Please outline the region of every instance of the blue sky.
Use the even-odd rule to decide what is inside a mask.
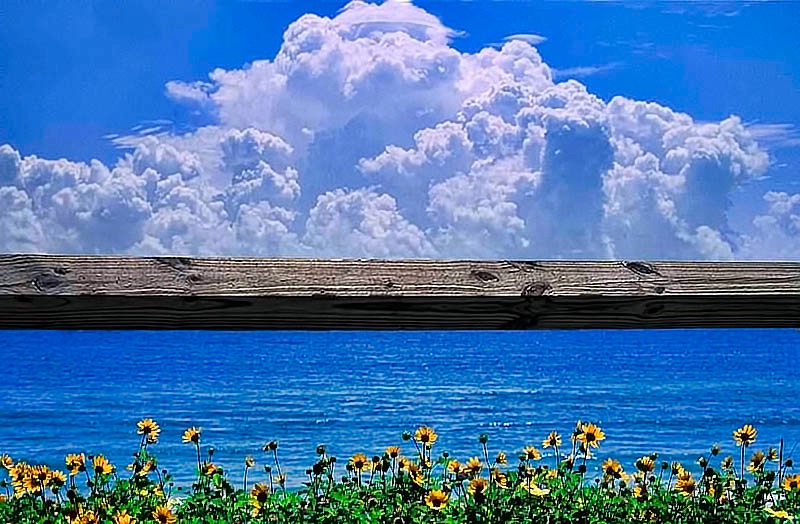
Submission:
[[[792,219],[800,165],[800,61],[797,56],[800,10],[794,2],[662,2],[658,3],[564,2],[414,1],[415,12],[400,9],[407,2],[389,1],[394,27],[379,31],[403,31],[408,17],[430,16],[454,31],[445,47],[470,55],[494,46],[499,49],[509,35],[539,35],[527,39],[549,67],[554,84],[573,78],[606,104],[616,96],[648,102],[689,115],[695,124],[718,123],[735,114],[769,160],[740,181],[720,189],[712,180],[695,186],[721,192],[712,196],[728,218],[708,224],[688,216],[635,217],[638,222],[666,228],[678,239],[670,252],[630,241],[665,231],[632,231],[629,218],[622,217],[627,232],[578,224],[560,233],[586,238],[612,237],[589,249],[570,241],[549,252],[530,248],[538,239],[528,232],[538,217],[556,229],[568,204],[544,210],[505,191],[502,203],[492,202],[489,213],[499,213],[486,223],[464,222],[464,213],[434,197],[452,188],[437,177],[410,187],[396,187],[398,174],[377,183],[349,173],[358,171],[355,160],[376,158],[387,145],[410,149],[414,132],[457,118],[445,100],[433,120],[406,121],[363,151],[346,151],[331,161],[338,171],[329,173],[298,153],[302,147],[281,122],[290,116],[261,117],[254,107],[252,123],[243,116],[225,117],[226,106],[218,100],[198,106],[167,92],[167,82],[207,81],[212,70],[242,71],[253,60],[274,60],[284,40],[284,31],[306,13],[336,20],[344,2],[199,1],[49,2],[11,0],[4,4],[6,23],[0,27],[0,101],[0,144],[8,144],[20,155],[87,163],[96,158],[111,170],[110,179],[123,176],[112,170],[144,130],[161,131],[160,143],[199,155],[190,141],[171,139],[205,126],[241,130],[252,128],[283,138],[294,150],[286,168],[298,171],[298,204],[278,204],[263,194],[248,204],[266,206],[268,227],[259,222],[258,231],[270,230],[267,249],[253,240],[217,249],[244,254],[324,254],[395,256],[584,256],[656,256],[672,258],[792,258],[795,252],[782,249],[795,231]],[[45,239],[28,242],[32,249],[49,251],[214,252],[191,232],[176,242],[174,231],[168,241],[148,229],[147,221],[170,204],[142,198],[134,215],[145,214],[141,230],[130,232],[133,244],[104,245],[87,237],[97,230],[73,223],[65,234],[75,242],[55,245]],[[392,117],[371,117],[367,107],[334,124],[321,124],[314,137],[335,133],[339,151],[348,147],[346,128],[392,125]],[[8,218],[2,250],[24,245],[26,217]],[[709,235],[702,225],[718,233],[731,249],[697,248],[698,239]],[[453,185],[468,176],[472,194],[487,180],[473,169],[453,171]],[[384,214],[383,226],[401,235],[385,242],[388,232],[367,231],[370,212]],[[12,183],[30,199],[30,220],[46,218],[29,185]],[[781,231],[753,229],[753,219],[763,215],[785,223]],[[495,239],[499,232],[509,237],[486,251],[468,241],[478,236]],[[763,197],[769,192],[785,192],[777,219]],[[531,166],[530,191],[539,191],[548,169]],[[428,193],[429,207],[414,210],[409,203],[412,191]],[[202,175],[220,192],[226,184],[206,165]],[[226,206],[226,220],[236,228],[239,210]],[[491,155],[493,170],[510,169],[495,152]],[[314,231],[339,239],[333,243],[313,239]],[[570,185],[564,191],[577,196],[587,188]],[[320,207],[319,197],[330,193],[329,208]],[[609,207],[608,191],[595,205]],[[71,210],[83,220],[92,209]],[[458,202],[473,211],[481,202]],[[753,241],[758,236],[771,238],[769,245]],[[329,213],[344,206],[347,211],[330,218]],[[403,97],[404,87],[387,95]],[[509,183],[521,192],[519,178]],[[256,106],[270,94],[256,96]],[[130,208],[121,215],[131,220]]]

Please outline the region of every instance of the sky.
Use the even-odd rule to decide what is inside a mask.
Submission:
[[[0,252],[402,258],[796,260],[800,258],[800,62],[797,55],[800,8],[795,2],[413,1],[126,1],[9,0],[0,32]]]

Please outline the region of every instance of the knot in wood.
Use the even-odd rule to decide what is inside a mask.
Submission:
[[[622,264],[625,268],[642,275],[661,275],[653,266],[649,264],[644,262],[634,261],[623,261]]]
[[[191,267],[193,262],[191,258],[185,257],[180,257],[172,256],[170,257],[155,257],[155,260],[158,262],[166,265],[177,271],[183,272],[187,270]]]
[[[40,273],[34,278],[33,283],[34,287],[39,291],[45,293],[52,292],[68,282],[65,276],[67,274],[67,270],[63,268],[57,268]]]
[[[494,282],[500,280],[498,276],[488,271],[482,270],[473,270],[471,273],[473,277],[483,282]]]
[[[522,290],[522,296],[541,296],[547,293],[552,288],[549,284],[542,282],[533,282],[525,285]]]

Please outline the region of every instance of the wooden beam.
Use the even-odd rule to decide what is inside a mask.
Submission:
[[[0,328],[119,329],[469,329],[723,327],[800,327],[800,263],[787,262],[719,263],[683,262],[644,262],[365,260],[280,259],[18,255],[0,255]]]

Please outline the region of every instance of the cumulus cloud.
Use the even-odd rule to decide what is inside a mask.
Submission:
[[[785,129],[747,127],[735,115],[718,122],[703,122],[659,104],[617,97],[605,102],[573,78],[562,83],[534,46],[544,40],[536,35],[514,35],[498,48],[489,45],[474,53],[461,52],[453,44],[459,33],[409,1],[389,0],[380,4],[354,0],[332,18],[306,14],[288,26],[277,54],[233,70],[212,70],[205,80],[169,81],[164,89],[171,100],[203,112],[213,123],[186,133],[116,136],[114,142],[128,151],[113,165],[42,159],[7,145],[0,147],[0,251],[168,254],[370,257],[571,258],[750,258],[761,250],[786,258],[800,254],[796,216],[799,196],[768,192],[764,214],[754,218],[751,231],[731,232],[727,220],[729,194],[767,171],[770,158],[757,139],[785,133]]]
[[[423,232],[416,226],[408,222],[398,210],[394,198],[387,194],[379,194],[368,188],[355,190],[338,189],[319,196],[316,204],[309,213],[304,240],[319,256],[386,258],[421,257],[432,256],[433,252]]]
[[[744,259],[756,260],[775,259],[796,259],[800,250],[800,194],[792,194],[770,191],[765,194],[763,199],[765,206],[762,213],[753,219],[753,230],[747,234],[743,235],[741,242],[740,257]]]

